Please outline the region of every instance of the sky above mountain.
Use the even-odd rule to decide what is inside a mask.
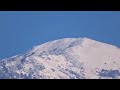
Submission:
[[[120,36],[120,12],[118,11],[92,11],[45,11],[0,11],[0,59],[12,56],[18,54],[26,52],[26,51],[34,46],[50,41],[62,38],[68,38],[85,37],[89,38],[102,42],[108,43],[120,47],[120,40],[119,42]]]

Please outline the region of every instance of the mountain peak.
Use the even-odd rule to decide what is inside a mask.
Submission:
[[[57,48],[58,49],[65,50],[67,48],[78,45],[82,45],[82,43],[86,41],[90,41],[93,39],[89,39],[85,37],[82,38],[81,37],[77,38],[65,38],[52,41],[39,45],[38,46],[34,46],[32,50],[30,51],[36,53],[40,53],[44,51],[47,51],[52,50]]]
[[[24,79],[26,78],[30,79],[35,78],[43,78],[47,79],[51,78],[62,79],[60,78],[71,79],[76,79],[95,78],[120,78],[120,64],[119,60],[120,56],[120,49],[116,48],[114,46],[100,42],[84,37],[82,38],[65,38],[52,41],[36,46],[32,49],[26,53],[22,55],[17,55],[10,58],[5,59],[0,61],[0,69],[1,75],[0,73],[0,78],[20,78]]]

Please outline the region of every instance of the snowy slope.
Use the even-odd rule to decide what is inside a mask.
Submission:
[[[35,79],[33,78],[42,79],[90,79],[109,78],[107,79],[116,78],[120,78],[120,49],[115,46],[114,46],[96,41],[91,39],[85,38],[63,38],[65,39],[61,39],[49,42],[46,43],[38,46],[33,47],[33,48],[24,54],[22,55],[18,55],[8,58],[1,60],[0,61],[0,78],[4,79],[7,78],[27,79]]]

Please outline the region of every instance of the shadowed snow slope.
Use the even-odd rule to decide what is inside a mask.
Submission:
[[[100,79],[104,78],[108,79],[115,78],[120,78],[120,49],[115,46],[110,45],[86,38],[64,38],[66,39],[61,39],[49,42],[46,43],[38,46],[33,47],[33,49],[29,50],[29,51],[22,55],[18,55],[8,58],[1,60],[0,61],[0,78],[4,79],[8,78],[11,79],[9,78],[15,79],[13,78],[22,79]]]

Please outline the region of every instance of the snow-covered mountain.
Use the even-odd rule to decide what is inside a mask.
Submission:
[[[120,50],[118,47],[103,43],[91,39],[85,38],[63,38],[65,39],[61,39],[49,42],[46,43],[38,46],[33,47],[33,48],[24,54],[15,56],[1,60],[0,61],[0,78],[3,79],[7,79],[5,78],[12,79],[10,78],[14,79],[16,78],[19,79],[89,79],[116,78],[120,78]]]

